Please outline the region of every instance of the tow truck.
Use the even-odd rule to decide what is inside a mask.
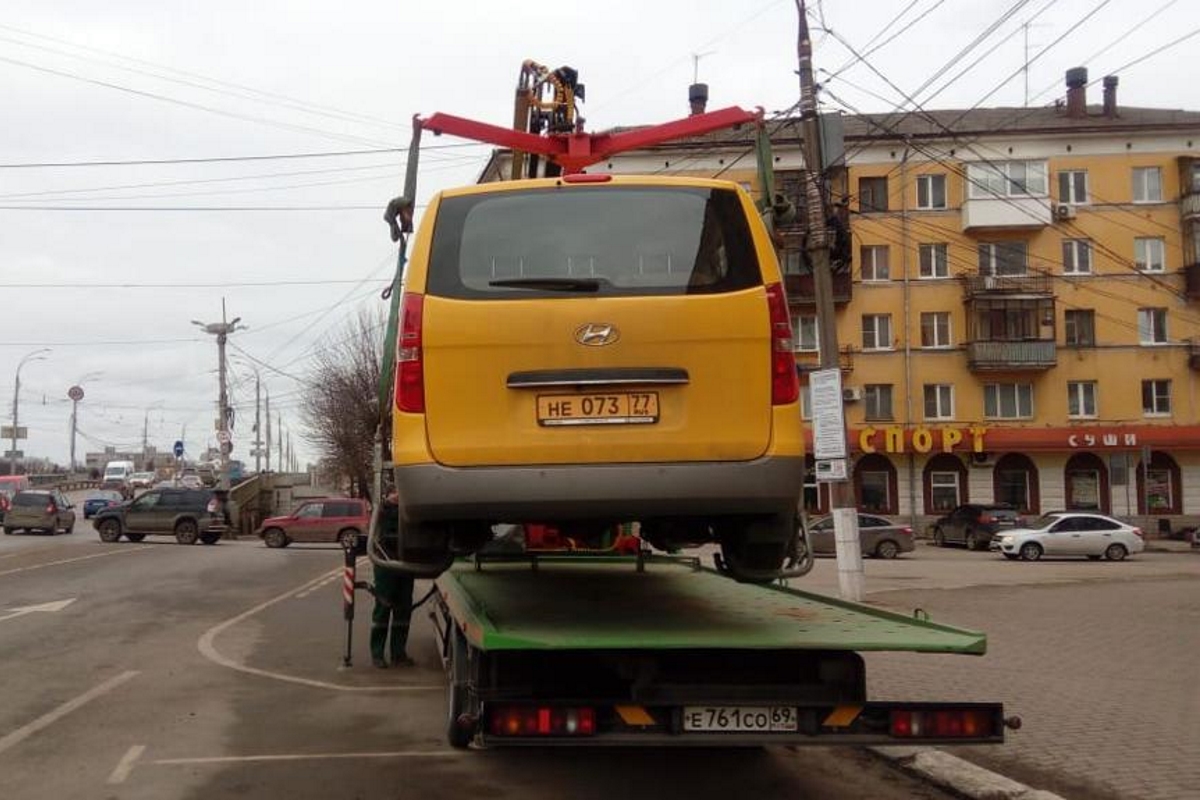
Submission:
[[[608,550],[584,547],[554,552],[555,532],[530,524],[515,548],[485,547],[441,567],[435,576],[433,616],[448,677],[446,735],[450,745],[685,745],[998,743],[1021,723],[997,702],[879,702],[869,700],[863,652],[888,651],[984,655],[986,635],[791,588],[785,580],[807,574],[813,563],[800,528],[793,557],[772,583],[732,581],[718,558],[710,569],[696,556],[653,552],[627,530],[611,537]],[[387,431],[395,366],[397,312],[407,237],[411,230],[421,130],[461,136],[511,149],[513,178],[576,173],[617,153],[737,125],[757,125],[763,216],[791,213],[774,194],[769,147],[761,113],[729,108],[660,125],[616,133],[586,134],[574,104],[584,93],[574,69],[549,70],[529,60],[522,65],[512,130],[441,113],[414,121],[404,194],[390,202],[384,215],[400,248],[379,387],[380,426],[376,441],[376,496],[381,496],[389,468]],[[421,573],[381,540],[377,503],[366,547],[375,569]]]

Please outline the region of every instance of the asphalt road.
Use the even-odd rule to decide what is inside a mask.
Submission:
[[[411,649],[416,668],[380,671],[366,665],[367,605],[358,613],[353,669],[341,670],[340,550],[315,546],[270,550],[251,540],[184,547],[165,539],[105,546],[82,519],[73,535],[0,537],[0,769],[0,799],[75,798],[374,798],[483,796],[493,798],[719,797],[946,798],[867,753],[842,749],[681,750],[453,751],[444,742],[444,685],[431,625],[418,614]]]

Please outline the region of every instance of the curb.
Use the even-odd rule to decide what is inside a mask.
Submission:
[[[888,761],[900,769],[938,786],[973,800],[1065,800],[1060,795],[1032,788],[943,751],[931,748],[895,746],[874,746],[866,749]]]

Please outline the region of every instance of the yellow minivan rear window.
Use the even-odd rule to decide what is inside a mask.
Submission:
[[[627,296],[733,292],[761,284],[762,278],[743,204],[735,191],[719,188],[610,185],[570,185],[529,190],[476,194],[446,198],[440,204],[435,226],[426,289],[430,294],[463,299],[526,299],[532,296]]]

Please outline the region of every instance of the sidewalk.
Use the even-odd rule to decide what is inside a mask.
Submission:
[[[1200,548],[1193,546],[1190,541],[1160,538],[1147,538],[1145,542],[1147,552],[1158,552],[1189,553],[1200,554]]]

